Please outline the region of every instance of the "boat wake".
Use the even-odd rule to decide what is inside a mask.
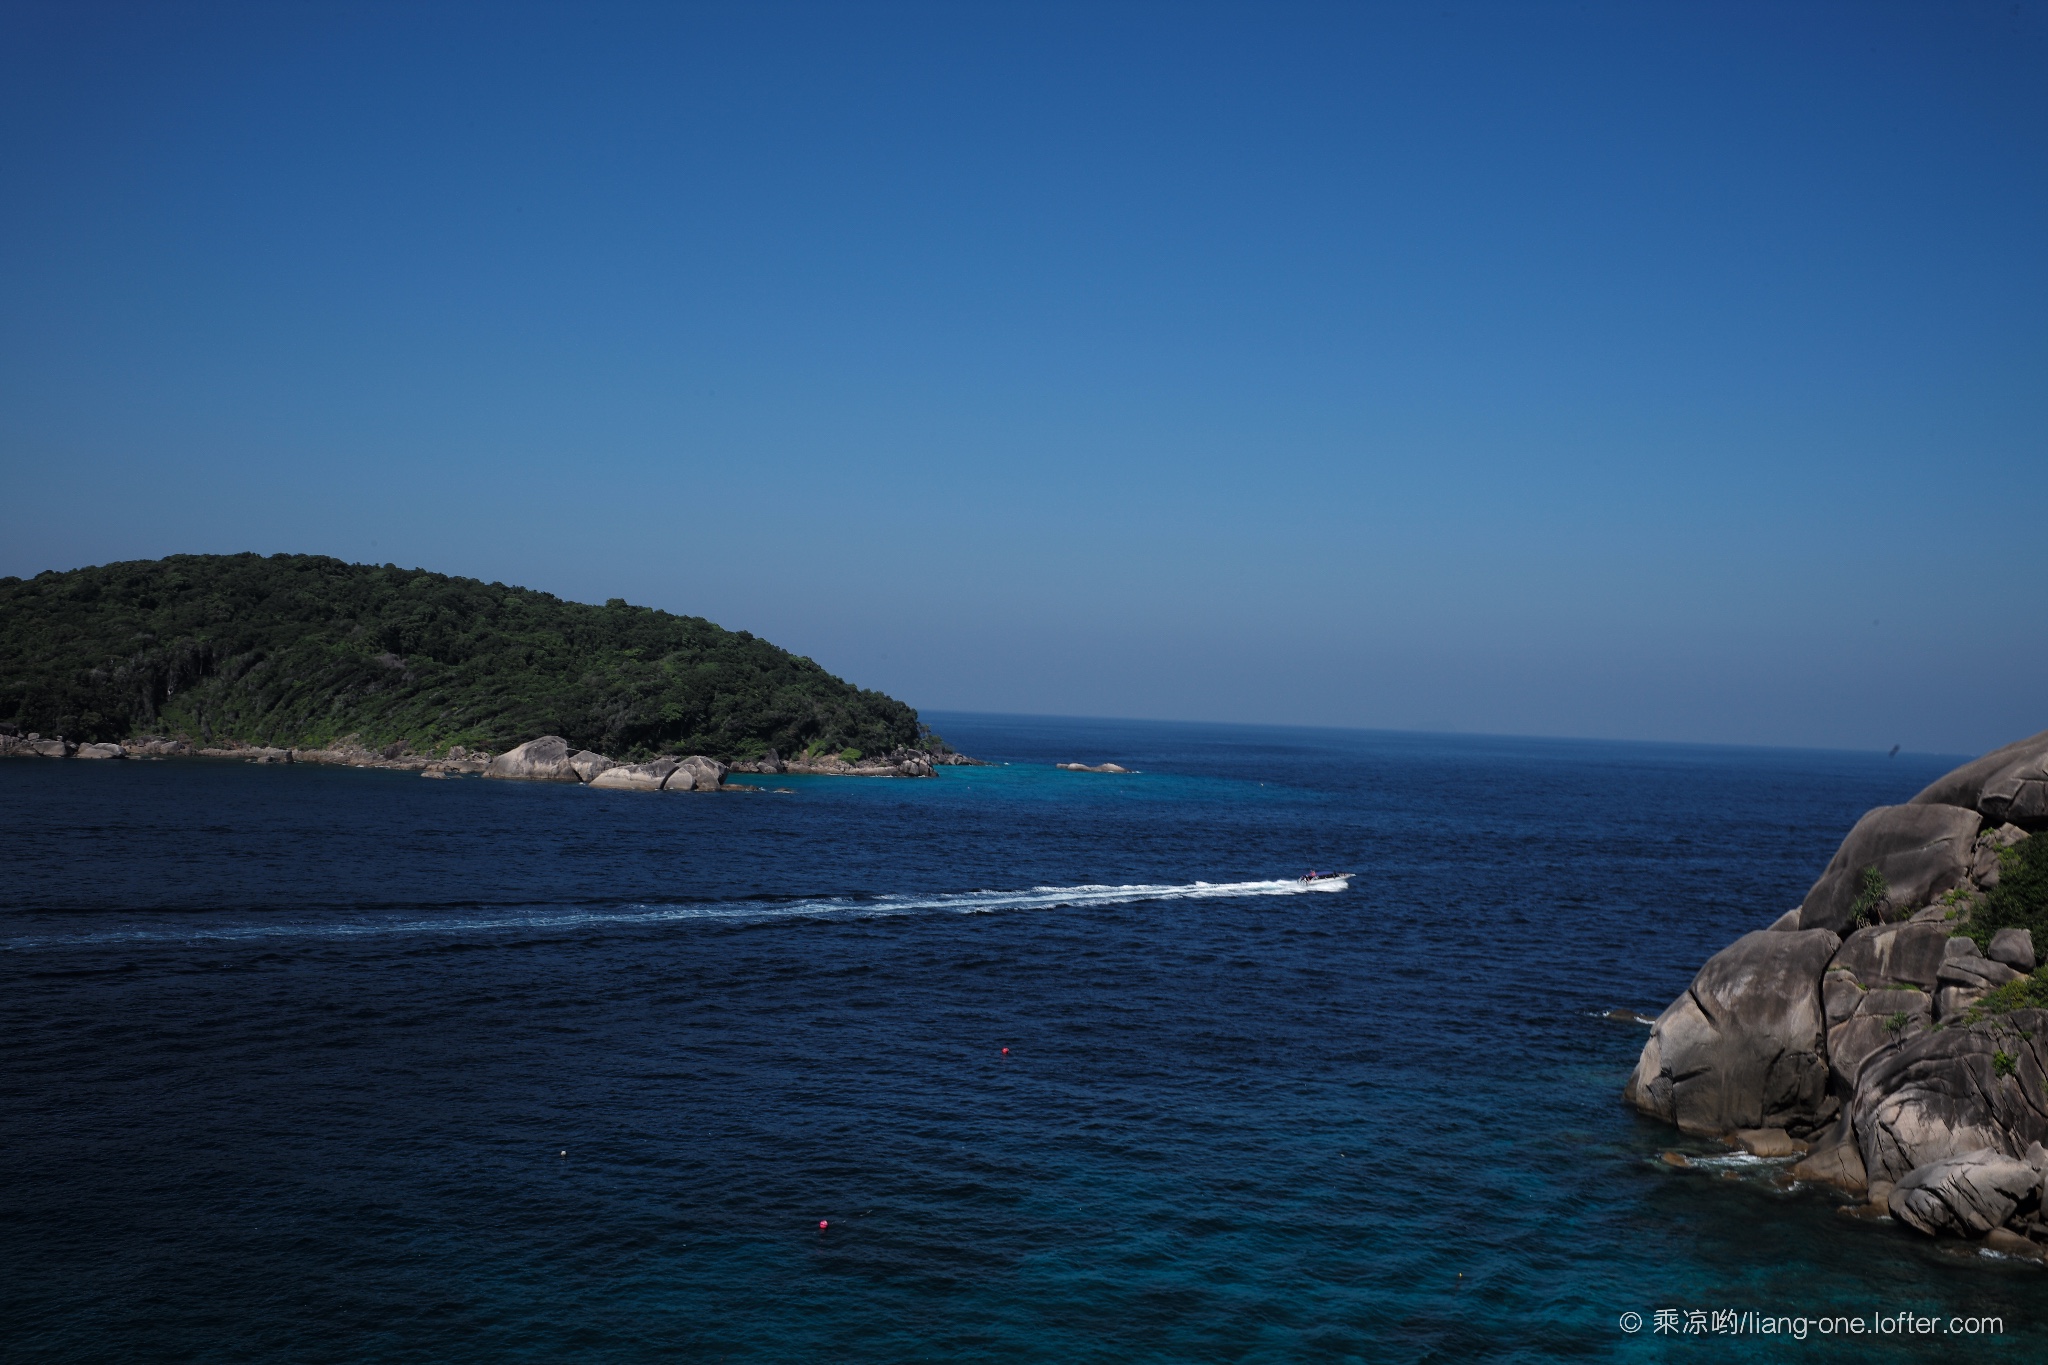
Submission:
[[[307,920],[294,915],[232,924],[166,923],[89,933],[24,936],[4,940],[8,950],[120,943],[230,941],[300,938],[349,938],[394,935],[462,936],[500,932],[567,931],[600,926],[653,926],[681,922],[764,922],[787,918],[865,918],[932,913],[994,913],[1003,911],[1108,906],[1160,901],[1279,897],[1345,890],[1349,881],[1284,879],[1218,883],[1088,885],[948,893],[675,903],[637,903],[572,908],[550,907],[448,915]]]

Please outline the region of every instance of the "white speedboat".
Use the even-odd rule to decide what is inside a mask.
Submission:
[[[1299,883],[1309,890],[1328,892],[1340,892],[1348,889],[1352,874],[1348,872],[1321,872],[1311,871],[1298,879]]]

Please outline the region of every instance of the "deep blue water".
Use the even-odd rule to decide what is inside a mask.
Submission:
[[[6,848],[0,898],[0,1351],[10,1360],[398,1361],[881,1360],[1081,1361],[1923,1358],[2048,1356],[2048,1277],[1841,1216],[1827,1192],[1777,1189],[1753,1166],[1673,1172],[1659,1150],[1714,1151],[1633,1116],[1619,1091],[1647,1031],[1599,1017],[1614,1005],[1657,1011],[1712,951],[1795,903],[1860,811],[1910,794],[1954,759],[943,715],[934,721],[962,749],[1011,764],[919,781],[787,780],[794,794],[662,795],[217,762],[0,764]],[[2001,1314],[2003,1336],[1955,1341],[1624,1337],[1617,1316],[1660,1309]],[[1309,866],[1356,869],[1348,894],[1265,894]],[[1126,762],[1132,778],[1056,772],[1062,759]]]

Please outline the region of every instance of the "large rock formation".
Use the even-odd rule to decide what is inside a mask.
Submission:
[[[2048,1101],[2042,1089],[2048,1061],[2048,1010],[2018,1010],[1976,1027],[1945,1027],[1901,1039],[1864,1062],[1850,1109],[1851,1127],[1870,1179],[1900,1180],[1918,1166],[1987,1147],[2018,1156],[2033,1143],[2048,1141]]]
[[[2024,974],[2033,972],[2037,965],[2035,949],[2030,930],[2008,926],[1997,931],[1990,940],[1986,956]]]
[[[593,783],[598,776],[613,767],[618,766],[615,761],[605,756],[587,750],[583,750],[569,756],[567,761],[580,780],[586,783]]]
[[[1982,956],[1973,940],[1958,936],[1946,942],[1944,961],[1938,974],[1935,1010],[1937,1017],[1945,1019],[1958,1014],[1997,987],[2022,978],[2022,974],[2008,966]]]
[[[726,765],[703,755],[659,759],[644,763],[624,764],[588,751],[569,752],[566,741],[557,736],[545,736],[519,746],[492,760],[482,774],[487,777],[526,780],[583,782],[594,788],[654,791],[719,791],[729,770]]]
[[[1697,974],[1690,989],[1659,1016],[1628,1088],[1629,1098],[1641,1109],[1693,1133],[1720,1134],[1735,1130],[1776,1127],[1802,1133],[1823,1119],[1828,1080],[1820,977],[1841,941],[1827,930],[1788,932],[1753,931],[1711,959]]]
[[[491,760],[483,774],[486,778],[551,781],[582,782],[582,778],[570,760],[570,751],[566,740],[558,736],[544,736],[520,745]]]
[[[592,778],[590,784],[594,788],[655,791],[660,791],[678,766],[673,761],[662,760],[651,763],[609,766]]]
[[[681,790],[714,791],[719,789],[729,768],[723,764],[702,755],[693,755],[681,760],[666,778],[663,790]]]
[[[1910,985],[1931,994],[1945,958],[1952,930],[1944,923],[1919,921],[1870,926],[1849,934],[1828,969],[1848,973],[1863,990],[1874,990]]]
[[[58,738],[46,738],[39,733],[17,734],[11,727],[0,731],[0,756],[43,757],[66,758],[74,756],[76,746]]]
[[[1912,804],[1933,804],[1968,807],[1979,811],[1991,820],[2029,826],[2048,822],[2048,730],[1995,751],[1940,778],[1912,798]]]
[[[1880,1196],[1893,1218],[1924,1233],[2048,1241],[2042,1186],[2048,1167],[2048,1007],[2048,969],[2039,969],[2032,935],[2024,928],[1964,932],[2000,876],[2000,854],[2048,823],[2048,731],[1954,770],[1903,805],[1880,807],[1858,821],[1799,908],[1716,954],[1657,1021],[1624,1093],[1637,1108],[1686,1131],[1754,1143],[1754,1129],[1781,1129],[1811,1146],[1792,1174]]]
[[[1872,907],[1882,919],[1903,918],[1909,907],[1917,908],[1966,880],[1974,859],[1974,843],[1982,822],[1975,810],[1940,804],[1910,804],[1873,809],[1860,819],[1801,904],[1799,924],[1806,929],[1824,928],[1847,934],[1853,927],[1853,908],[1861,893],[1865,870],[1875,868],[1888,889],[1882,903]]]
[[[2028,1164],[1988,1147],[1920,1166],[1899,1181],[1887,1199],[1891,1215],[1928,1234],[1951,1232],[1976,1238],[2005,1223],[2025,1200],[2038,1200],[2043,1174]]]

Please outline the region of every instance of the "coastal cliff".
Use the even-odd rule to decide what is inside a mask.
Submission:
[[[2037,943],[2048,943],[2048,736],[2046,731],[1957,768],[1902,805],[1876,808],[1860,818],[1800,905],[1714,955],[1656,1022],[1624,1094],[1635,1107],[1690,1134],[1723,1137],[1761,1155],[1802,1157],[1790,1174],[1865,1196],[1871,1210],[1928,1234],[1979,1238],[2009,1254],[2042,1257],[2048,1246],[2048,970],[2037,962]]]

